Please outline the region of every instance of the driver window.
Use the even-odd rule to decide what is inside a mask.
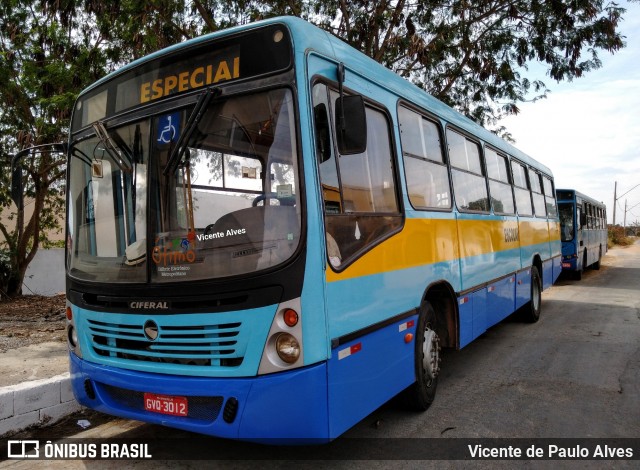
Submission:
[[[314,121],[316,155],[324,204],[327,259],[330,265],[337,270],[343,269],[382,240],[396,232],[402,223],[395,183],[396,179],[389,118],[382,109],[366,105],[367,135],[367,149],[360,154],[338,155],[334,146],[332,117],[331,113],[339,93],[323,84],[316,84],[313,88]]]

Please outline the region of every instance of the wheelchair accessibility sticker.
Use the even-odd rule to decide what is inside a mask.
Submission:
[[[179,137],[180,121],[180,113],[176,111],[176,113],[160,116],[158,121],[157,142],[159,145],[168,144],[172,142],[177,142]]]

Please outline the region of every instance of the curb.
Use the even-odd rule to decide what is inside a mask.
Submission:
[[[83,408],[76,401],[72,392],[69,372],[49,378],[26,382],[16,385],[7,386],[0,388],[0,438],[36,425],[40,426],[52,424]]]

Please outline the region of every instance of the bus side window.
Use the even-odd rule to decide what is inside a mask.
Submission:
[[[513,189],[510,183],[507,158],[488,147],[485,147],[485,154],[489,181],[490,197],[491,202],[494,213],[501,214],[515,214],[515,209],[513,195]]]
[[[546,210],[549,217],[556,217],[558,214],[555,196],[555,192],[553,188],[553,184],[550,178],[544,175],[542,176],[543,182],[543,186],[545,198]]]
[[[542,192],[541,178],[540,174],[533,170],[534,169],[529,168],[528,171],[534,209],[535,216],[540,218],[544,218],[547,216],[545,203],[544,196]]]
[[[518,162],[512,160],[511,164],[512,168],[514,187],[514,191],[516,202],[517,213],[522,216],[533,216],[533,209],[532,205],[531,194],[528,188],[526,174],[526,170],[524,166]]]
[[[398,112],[404,161],[408,195],[411,203],[417,209],[427,208],[450,209],[451,203],[449,175],[444,159],[440,134],[437,124],[406,108],[400,107]]]
[[[451,129],[447,129],[447,138],[455,198],[458,209],[465,211],[484,212],[490,212],[486,180],[482,170],[479,144]]]

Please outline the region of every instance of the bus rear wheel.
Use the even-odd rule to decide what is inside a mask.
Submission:
[[[600,246],[598,258],[596,262],[592,265],[592,268],[595,270],[599,270],[601,266],[602,250],[602,249]]]
[[[404,394],[405,402],[409,408],[418,411],[423,411],[429,408],[435,397],[441,360],[440,350],[441,352],[440,339],[435,329],[436,315],[433,306],[426,301],[421,308],[416,331],[415,354],[415,360],[416,382],[407,389]]]
[[[535,323],[539,320],[541,309],[541,304],[542,282],[537,266],[532,266],[531,271],[531,299],[524,307],[522,312],[524,320],[531,323]]]

